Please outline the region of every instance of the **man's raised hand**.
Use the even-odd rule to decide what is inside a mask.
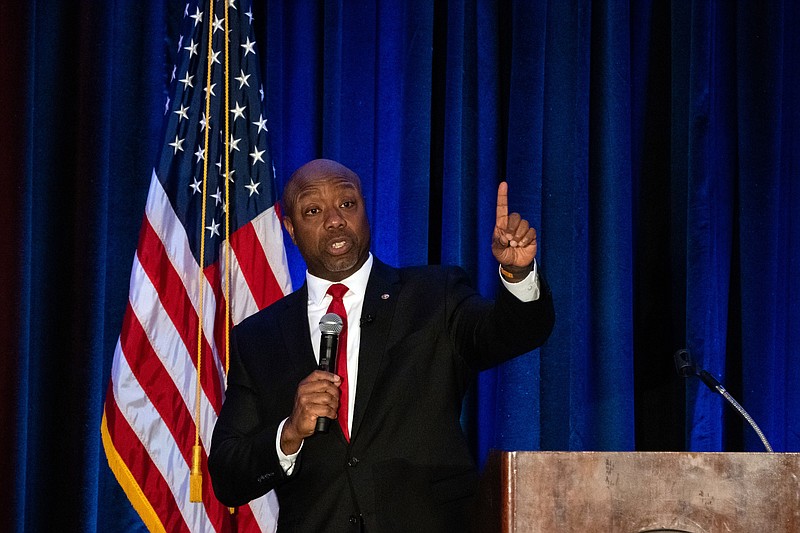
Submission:
[[[501,182],[498,187],[496,217],[496,221],[492,241],[492,251],[495,258],[503,267],[507,271],[513,274],[527,274],[530,269],[537,251],[536,230],[529,225],[528,221],[524,219],[516,212],[508,214],[508,186],[506,182]]]

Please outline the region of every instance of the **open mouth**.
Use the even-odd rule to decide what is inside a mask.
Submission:
[[[329,252],[333,255],[340,255],[345,253],[351,249],[352,245],[350,239],[337,239],[329,242],[328,247]]]

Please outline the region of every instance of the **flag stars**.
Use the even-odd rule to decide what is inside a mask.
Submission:
[[[190,18],[194,19],[194,26],[196,26],[200,23],[202,22],[203,12],[200,11],[199,6],[195,8],[197,9],[196,10],[195,14],[191,15]],[[188,3],[187,6],[188,8]]]
[[[254,182],[251,177],[250,183],[249,185],[245,185],[245,189],[246,188],[250,191],[248,197],[250,197],[254,194],[259,194],[261,193],[257,190],[260,184],[260,182]]]
[[[246,57],[249,53],[253,53],[255,56],[255,52],[254,47],[256,43],[255,41],[250,42],[249,36],[247,36],[246,41],[245,43],[240,45],[241,47],[245,49],[245,50],[244,56]]]
[[[219,228],[220,224],[215,221],[217,220],[213,219],[212,218],[211,225],[206,227],[205,229],[206,229],[210,232],[209,237],[211,238],[215,236],[219,236]]]
[[[181,102],[180,108],[173,113],[178,114],[179,118],[179,122],[184,119],[188,119],[188,115],[187,113],[189,109],[189,107],[185,107]]]
[[[260,95],[262,102],[266,99],[265,88],[255,74],[244,68],[249,54],[257,55],[257,39],[244,27],[240,40],[231,43],[232,58],[230,79],[238,84],[227,103],[217,98],[216,87],[220,82],[206,84],[206,76],[180,65],[173,67],[170,81],[181,91],[165,109],[167,118],[173,129],[166,141],[173,150],[175,163],[179,160],[193,167],[184,176],[182,196],[195,209],[204,203],[210,211],[205,219],[194,231],[205,231],[205,237],[216,242],[224,238],[225,219],[228,204],[234,200],[226,196],[226,190],[252,200],[247,202],[247,209],[257,208],[262,190],[262,176],[258,174],[262,168],[269,174],[270,159],[268,146],[260,148],[266,141],[260,138],[261,132],[270,133],[269,123],[261,104],[254,107]],[[226,6],[238,9],[239,2],[235,0],[215,0],[214,13],[190,3],[185,19],[189,31],[180,37],[179,54],[185,60],[196,61],[195,54],[208,60],[206,67],[219,79],[219,65],[224,64],[222,51],[218,50],[226,38],[227,22],[217,8]],[[196,91],[210,100],[214,117],[189,97]],[[242,13],[242,26],[248,19],[252,27],[254,23],[253,9],[243,5],[247,13]],[[210,51],[206,49],[209,25],[216,45]],[[186,130],[183,120],[200,125],[197,129]],[[207,165],[209,183],[204,182],[203,175],[198,171]],[[264,183],[264,195],[271,196],[270,181]],[[234,163],[245,172],[236,177]],[[210,144],[206,147],[201,139],[207,134]],[[229,131],[222,130],[222,122],[230,123]],[[241,46],[241,52],[235,53],[236,44]],[[224,112],[226,107],[229,111],[227,122]],[[220,37],[215,36],[218,29],[223,31]],[[177,117],[169,119],[169,113],[174,113]],[[247,171],[248,158],[252,169]],[[201,27],[207,28],[198,35]],[[179,69],[185,70],[182,77]],[[178,158],[179,151],[184,153]]]
[[[229,173],[227,174],[223,172],[222,167],[222,157],[221,155],[219,161],[214,165],[216,165],[221,176],[228,179],[230,182],[234,182],[233,175],[235,173],[235,169],[230,169]]]
[[[244,113],[243,113],[246,109],[246,107],[241,107],[237,100],[235,107],[235,108],[230,110],[230,112],[234,114],[233,120],[235,121],[238,118],[244,118]]]
[[[253,167],[256,163],[256,162],[260,162],[264,163],[262,156],[265,152],[265,150],[261,150],[261,151],[256,147],[254,147],[254,151],[249,154],[253,159],[252,163]]]
[[[263,119],[263,114],[260,114],[259,119],[258,121],[251,122],[258,127],[258,129],[257,133],[260,133],[263,129],[263,131],[267,131],[266,123],[267,121],[264,117]]]
[[[208,196],[215,199],[215,205],[219,205],[223,202],[222,198],[222,194],[219,187],[218,187],[215,193]]]
[[[219,30],[223,30],[223,27],[224,19],[223,19],[218,18],[215,14],[214,19],[215,19],[213,23],[213,33],[215,33]]]
[[[175,140],[174,142],[168,144],[174,148],[174,155],[176,155],[178,150],[179,151],[183,151],[182,143],[184,142],[184,139],[179,139],[178,135],[176,135]]]
[[[197,51],[198,43],[194,43],[193,39],[191,39],[190,42],[189,46],[183,48],[184,50],[188,50],[190,54],[190,57],[197,54]]]
[[[249,86],[248,80],[250,76],[250,74],[245,74],[243,70],[240,69],[240,76],[235,78],[240,84],[240,89],[241,89],[245,86]]]
[[[189,87],[193,87],[193,85],[192,81],[194,76],[193,75],[189,75],[188,71],[187,71],[184,78],[178,81],[184,84],[184,90],[185,90]]]

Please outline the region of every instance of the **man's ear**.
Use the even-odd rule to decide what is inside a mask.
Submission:
[[[295,245],[297,244],[295,240],[293,226],[291,220],[288,216],[284,215],[283,222],[283,224],[286,230],[289,234],[292,240],[292,241]]]

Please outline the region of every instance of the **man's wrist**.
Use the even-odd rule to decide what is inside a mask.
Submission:
[[[282,452],[288,456],[297,453],[299,450],[303,440],[294,429],[289,418],[283,426],[280,438],[280,447]]]
[[[275,443],[278,460],[282,470],[287,476],[291,476],[294,470],[298,455],[299,455],[300,451],[290,454],[285,453],[280,441],[283,434],[283,429],[287,424],[288,418],[281,422],[278,428],[278,433],[276,436]],[[302,443],[301,441],[300,449],[302,449]]]
[[[512,265],[500,265],[500,272],[505,280],[511,283],[517,283],[523,281],[532,272],[532,263],[524,267],[519,267]]]

